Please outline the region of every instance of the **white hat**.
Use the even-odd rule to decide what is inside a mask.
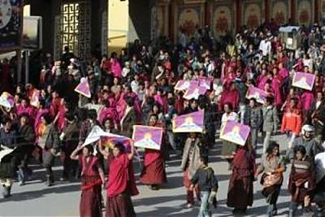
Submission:
[[[316,129],[312,126],[307,124],[303,126],[301,132],[303,134],[307,132],[314,132],[315,130]]]

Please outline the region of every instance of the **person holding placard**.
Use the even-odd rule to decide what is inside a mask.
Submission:
[[[162,142],[160,150],[146,149],[145,148],[143,167],[140,180],[143,184],[149,185],[152,190],[157,190],[159,189],[159,185],[163,184],[167,182],[164,159],[163,154],[164,142]],[[156,127],[161,127],[161,124],[157,122],[158,117],[154,114],[151,114],[149,118],[149,126]]]
[[[2,185],[3,189],[3,190],[2,194],[4,198],[10,197],[11,195],[11,188],[13,184],[13,179],[15,178],[15,174],[17,169],[17,157],[15,153],[10,153],[10,154],[2,158],[0,162],[0,185]],[[2,151],[8,148],[10,149],[15,148],[16,144],[16,139],[17,133],[12,126],[12,120],[9,118],[5,118],[2,123],[3,127],[0,131],[0,151]]]
[[[90,145],[83,147],[79,145],[71,154],[70,158],[74,160],[79,160],[81,169],[81,183],[82,181],[81,190],[82,190],[79,209],[81,217],[102,217],[102,206],[101,197],[102,199],[101,190],[101,184],[105,182],[104,179],[104,173],[100,163],[97,157],[93,155],[94,147]],[[78,154],[82,149],[82,154],[78,156]]]
[[[134,217],[136,216],[131,198],[133,196],[139,194],[137,187],[136,187],[132,162],[134,155],[134,144],[131,145],[131,153],[127,154],[125,151],[125,147],[120,143],[116,143],[113,148],[112,153],[106,151],[104,146],[100,139],[99,146],[99,150],[104,157],[108,160],[109,167],[107,189],[106,217]]]
[[[233,157],[234,154],[236,150],[236,144],[227,141],[223,141],[223,144],[221,152],[222,157],[228,161],[229,165],[229,169],[231,169],[231,164]],[[238,114],[235,112],[233,110],[232,104],[228,103],[227,102],[224,106],[225,113],[222,115],[221,122],[221,129],[224,127],[228,120],[229,121],[233,121],[238,122]]]

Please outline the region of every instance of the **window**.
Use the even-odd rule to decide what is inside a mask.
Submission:
[[[79,15],[79,3],[67,3],[69,4],[64,4],[62,5],[61,14],[61,40],[62,50],[64,50],[64,47],[68,46],[71,52],[78,54],[78,43]]]

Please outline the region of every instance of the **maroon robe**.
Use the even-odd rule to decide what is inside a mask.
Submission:
[[[253,202],[253,183],[254,179],[255,159],[253,155],[246,150],[246,147],[240,147],[237,151],[234,157],[233,162],[232,174],[229,183],[227,202],[227,206],[232,207],[239,209],[245,209],[249,206],[252,206]],[[240,197],[237,196],[240,195]]]
[[[221,97],[219,103],[219,110],[223,111],[224,107],[225,104],[230,103],[233,107],[234,110],[237,110],[239,106],[239,102],[240,96],[238,90],[232,90],[226,89],[221,93]]]
[[[157,185],[167,183],[167,180],[165,168],[163,154],[164,142],[162,142],[161,149],[162,150],[157,150],[145,149],[144,158],[143,169],[141,175],[140,181],[145,184],[150,185]],[[159,124],[156,124],[155,127],[163,127]]]
[[[81,178],[82,184],[81,188],[82,190],[80,204],[80,217],[102,217],[102,205],[101,201],[102,197],[101,192],[101,186],[102,182],[98,170],[101,166],[100,166],[98,158],[94,156],[90,156],[87,163],[86,157],[81,156],[80,160],[80,164],[82,169]]]
[[[122,154],[117,157],[110,156],[108,160],[109,165],[109,169],[107,194],[106,217],[135,217],[136,215],[132,203],[131,196],[139,194],[136,187],[132,163],[129,159],[127,154]]]

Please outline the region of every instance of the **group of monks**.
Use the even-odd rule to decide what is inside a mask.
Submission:
[[[167,183],[165,164],[173,152],[182,159],[181,168],[183,173],[187,207],[192,208],[195,203],[195,195],[201,201],[200,216],[212,216],[208,204],[214,202],[218,187],[213,170],[208,165],[207,160],[210,151],[215,145],[217,129],[228,120],[236,121],[250,126],[254,130],[255,140],[252,134],[243,147],[225,141],[221,155],[226,156],[232,174],[229,183],[227,205],[234,208],[233,215],[242,214],[253,204],[253,181],[262,173],[263,194],[269,204],[267,216],[277,215],[277,200],[283,180],[283,174],[288,164],[292,165],[289,183],[289,190],[292,197],[290,215],[295,217],[298,205],[303,205],[305,212],[311,211],[311,203],[316,202],[318,215],[323,216],[322,188],[320,184],[323,180],[319,172],[313,170],[321,158],[325,116],[323,60],[317,61],[313,58],[323,58],[324,52],[319,41],[315,41],[315,31],[307,34],[301,30],[302,37],[305,41],[298,50],[288,50],[275,31],[262,26],[255,35],[248,29],[238,33],[234,39],[215,43],[206,34],[188,38],[188,43],[172,47],[167,39],[161,38],[153,48],[136,43],[119,56],[114,52],[109,59],[105,54],[100,62],[95,56],[84,69],[82,63],[67,49],[60,61],[55,62],[51,59],[42,60],[43,67],[38,84],[18,85],[14,91],[6,81],[1,80],[1,90],[9,92],[14,96],[14,105],[10,108],[1,107],[2,127],[0,131],[1,151],[11,147],[15,150],[1,160],[0,175],[5,197],[9,197],[12,184],[16,178],[23,186],[32,172],[28,166],[33,156],[46,168],[46,181],[49,186],[55,183],[52,168],[56,156],[61,153],[64,168],[61,180],[68,180],[73,177],[81,178],[80,216],[101,216],[103,207],[102,188],[107,188],[105,214],[109,217],[136,217],[131,197],[139,193],[136,187],[132,161],[135,155],[143,154],[143,166],[139,180],[153,190],[159,190],[160,185]],[[132,144],[129,149],[123,144],[118,142],[108,147],[100,141],[86,146],[82,146],[94,126],[100,126],[105,132],[117,134],[131,138],[136,124],[165,128],[160,150],[135,150]],[[177,134],[172,132],[172,120],[177,116],[191,113],[204,109],[204,133],[191,133]],[[211,84],[207,91],[197,98],[184,99],[184,91],[175,90],[176,83],[180,80],[196,81],[203,78],[210,80]],[[316,75],[311,91],[293,87],[292,80],[295,71]],[[280,132],[289,136],[285,145],[290,151],[281,157],[279,145],[271,139],[280,126]],[[247,90],[252,85],[267,93],[266,103],[262,104],[256,99],[247,100]],[[79,95],[74,90],[82,77],[88,77],[90,98]],[[258,166],[255,161],[260,134],[264,140],[262,161]],[[14,64],[4,60],[0,67],[7,72]],[[307,42],[316,46],[306,46]],[[39,94],[35,103],[35,94]]]

